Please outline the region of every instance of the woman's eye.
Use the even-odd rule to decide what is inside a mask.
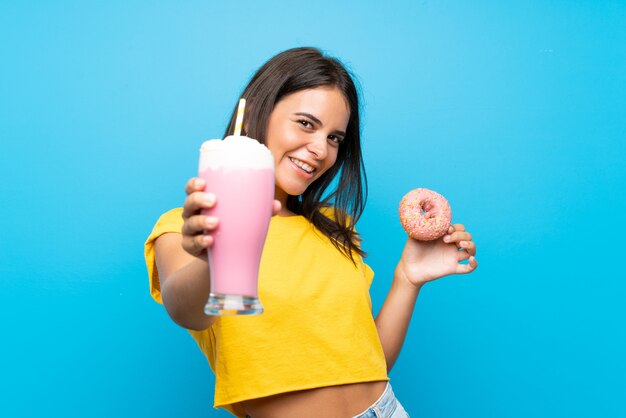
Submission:
[[[299,120],[298,122],[303,126],[310,129],[310,128],[314,128],[313,127],[312,123],[306,120]]]
[[[330,141],[336,144],[341,144],[343,142],[343,138],[335,136],[336,135],[330,135],[328,138]]]

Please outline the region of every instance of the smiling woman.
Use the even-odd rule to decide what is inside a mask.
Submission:
[[[299,91],[284,97],[276,106],[270,117],[267,130],[266,145],[271,150],[275,160],[276,196],[282,205],[281,216],[288,216],[296,214],[287,208],[287,196],[300,196],[314,182],[336,163],[339,145],[344,137],[350,114],[350,109],[342,93],[336,87],[318,87],[318,88]]]
[[[329,140],[343,143],[337,148],[336,163],[315,178],[306,189],[296,194],[287,194],[284,208],[294,214],[302,215],[331,239],[337,249],[352,259],[352,253],[364,255],[354,228],[364,209],[367,192],[367,182],[361,152],[359,105],[359,97],[352,77],[338,60],[323,56],[318,50],[311,48],[296,48],[278,54],[259,69],[241,95],[247,102],[249,107],[244,120],[244,133],[264,144],[270,136],[269,123],[278,120],[277,112],[284,112],[282,117],[314,130],[319,134],[321,130],[329,132]],[[325,107],[330,105],[343,116],[347,115],[347,121],[340,120],[335,115],[329,116]],[[236,108],[233,112],[225,137],[235,132]],[[325,216],[323,207],[336,208],[334,217]],[[337,179],[336,189],[328,191],[333,179]],[[298,94],[297,98],[288,98],[293,94]],[[289,100],[290,105],[281,102]],[[297,103],[299,107],[292,107]]]
[[[220,197],[205,189],[206,184],[198,179],[188,180],[184,208],[172,210],[161,217],[145,244],[152,296],[164,305],[173,320],[190,331],[216,375],[215,407],[222,407],[239,417],[372,417],[399,418],[408,416],[391,389],[388,377],[403,344],[419,290],[424,283],[453,273],[468,273],[476,269],[475,247],[463,225],[450,226],[444,239],[422,243],[408,237],[387,298],[378,316],[374,320],[369,292],[374,272],[365,264],[355,224],[363,210],[366,192],[365,175],[361,156],[358,95],[351,76],[338,61],[310,48],[297,48],[283,52],[270,60],[256,73],[242,94],[249,106],[243,125],[246,135],[266,145],[273,153],[275,174],[275,214],[270,223],[259,274],[259,292],[266,312],[256,317],[206,317],[202,311],[210,290],[210,273],[206,251],[212,244],[219,221],[201,213],[219,203]],[[226,135],[232,134],[237,114],[234,110]],[[469,265],[458,264],[469,258]]]

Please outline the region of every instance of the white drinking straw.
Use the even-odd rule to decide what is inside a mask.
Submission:
[[[234,132],[235,137],[236,136],[240,136],[242,127],[244,112],[246,101],[244,98],[241,98],[239,102],[238,107]]]

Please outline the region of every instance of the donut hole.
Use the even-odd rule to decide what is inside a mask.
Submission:
[[[433,206],[431,202],[429,201],[424,201],[420,206],[422,216],[423,215],[425,215],[432,210]]]

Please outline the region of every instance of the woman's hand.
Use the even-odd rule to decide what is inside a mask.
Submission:
[[[462,224],[450,225],[447,235],[439,239],[431,241],[418,241],[409,237],[403,251],[401,259],[396,269],[396,275],[416,287],[420,287],[427,282],[452,274],[467,274],[475,270],[478,264],[475,258],[476,246],[471,235]],[[469,260],[469,264],[458,264],[465,260]]]
[[[186,197],[183,209],[183,217],[184,221],[182,229],[182,233],[183,237],[182,242],[183,249],[191,255],[207,260],[207,256],[206,249],[212,245],[213,241],[213,237],[210,233],[217,227],[219,220],[213,216],[206,216],[201,214],[202,209],[210,209],[215,205],[216,199],[215,195],[210,193],[204,192],[205,184],[205,180],[198,178],[191,178],[185,186]]]
[[[216,196],[209,192],[205,192],[206,182],[200,178],[192,178],[186,183],[185,190],[187,197],[185,200],[183,209],[182,246],[185,251],[193,256],[200,258],[206,261],[207,257],[206,249],[213,245],[214,239],[212,233],[217,227],[219,223],[219,219],[214,216],[201,215],[202,209],[211,209],[216,203]],[[281,208],[281,204],[276,199],[273,203],[273,215],[277,214]]]

